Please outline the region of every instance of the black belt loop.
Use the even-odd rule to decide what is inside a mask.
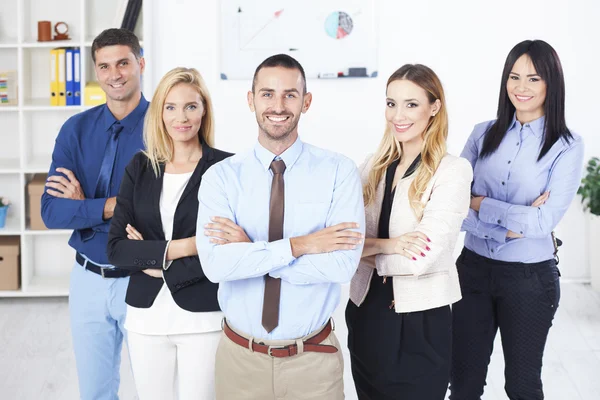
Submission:
[[[76,259],[77,263],[81,265],[85,269],[97,274],[105,278],[120,278],[129,276],[131,272],[129,270],[114,268],[107,268],[99,265],[85,258],[78,252],[76,254]]]

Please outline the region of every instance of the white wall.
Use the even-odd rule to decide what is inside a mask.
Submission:
[[[389,75],[404,63],[423,63],[434,69],[445,86],[450,118],[449,152],[459,154],[474,124],[480,121],[495,118],[500,76],[507,52],[518,42],[527,39],[542,39],[548,41],[560,55],[566,76],[567,94],[567,121],[571,129],[583,136],[586,142],[586,160],[593,155],[600,155],[600,139],[596,122],[599,111],[600,82],[598,78],[600,26],[600,0],[498,0],[494,2],[477,0],[422,0],[416,1],[382,0],[377,2],[379,19],[379,78],[351,80],[308,80],[308,87],[314,96],[312,107],[300,121],[300,134],[304,141],[343,153],[360,163],[368,153],[374,150],[382,134],[383,123],[385,83]],[[253,146],[257,133],[256,123],[246,104],[246,94],[251,81],[221,81],[219,77],[219,0],[147,0],[145,20],[150,27],[151,39],[146,41],[148,62],[152,67],[147,77],[154,87],[164,73],[176,66],[195,67],[202,73],[211,91],[216,110],[218,147],[235,153]],[[589,279],[584,228],[586,219],[576,200],[556,231],[565,243],[560,252],[563,277],[575,279]]]

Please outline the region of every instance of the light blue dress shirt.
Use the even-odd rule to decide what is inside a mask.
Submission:
[[[289,238],[309,234],[341,222],[356,222],[361,227],[357,230],[364,234],[364,209],[360,177],[354,162],[344,156],[306,144],[299,139],[279,157],[287,164],[284,174],[285,199],[284,208],[284,239],[268,243],[269,209],[272,175],[270,164],[277,157],[258,143],[252,151],[234,156],[214,165],[204,174],[199,191],[199,201],[197,247],[204,272],[211,281],[220,283],[218,297],[221,308],[232,326],[256,338],[267,339],[296,339],[311,333],[326,323],[337,306],[340,298],[340,283],[350,282],[361,257],[362,243],[356,249],[293,257]],[[269,335],[261,325],[264,290],[264,277],[267,273],[281,279],[280,319],[278,326]],[[213,216],[226,217],[242,227],[253,243],[210,244],[210,238],[202,234]]]
[[[581,181],[584,148],[582,138],[574,133],[570,143],[559,139],[541,160],[537,161],[544,138],[544,117],[523,125],[514,118],[499,148],[485,159],[478,158],[486,132],[494,121],[490,121],[476,125],[461,155],[471,162],[474,172],[472,195],[485,196],[478,213],[471,209],[461,228],[466,232],[465,245],[468,249],[488,258],[503,261],[533,263],[553,258],[554,249],[551,233],[563,216],[574,198]],[[549,199],[541,207],[531,207],[532,202],[546,191],[550,192]],[[522,234],[524,238],[506,239],[507,230]]]

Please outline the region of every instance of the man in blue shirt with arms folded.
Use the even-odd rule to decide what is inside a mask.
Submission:
[[[42,217],[47,227],[53,229],[74,229],[69,244],[77,251],[75,264],[71,274],[69,302],[72,334],[81,399],[118,399],[120,357],[126,310],[125,295],[129,280],[127,271],[116,269],[108,263],[106,252],[109,226],[112,217],[121,180],[126,167],[133,155],[143,148],[142,132],[144,118],[148,104],[141,92],[141,77],[145,64],[137,37],[125,29],[107,29],[94,40],[91,51],[97,78],[107,97],[107,103],[71,117],[63,126],[56,140],[46,190],[42,198]]]
[[[216,392],[218,400],[300,398],[331,400],[343,399],[343,358],[339,343],[332,330],[331,315],[339,303],[341,283],[350,282],[361,256],[364,230],[364,210],[360,178],[355,164],[344,156],[303,143],[298,137],[298,120],[309,109],[313,95],[307,92],[303,67],[293,58],[280,54],[266,59],[256,70],[248,99],[249,109],[255,113],[259,128],[258,141],[253,150],[236,155],[213,166],[204,175],[199,192],[199,202],[197,246],[201,262],[208,279],[219,283],[219,303],[226,316],[223,336],[216,357]]]

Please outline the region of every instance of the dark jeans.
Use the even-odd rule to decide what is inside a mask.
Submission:
[[[554,260],[530,264],[499,262],[478,255],[464,248],[457,262],[463,298],[453,306],[453,355],[450,385],[450,400],[479,400],[482,396],[496,332],[500,330],[505,363],[505,391],[511,400],[544,399],[541,378],[542,361],[546,340],[560,299],[559,271]]]

